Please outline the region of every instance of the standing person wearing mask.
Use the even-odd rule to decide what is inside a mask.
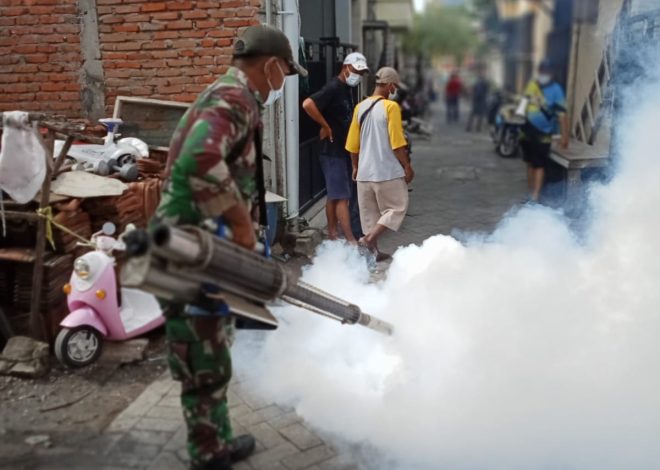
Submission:
[[[327,194],[326,211],[329,239],[337,239],[339,227],[348,242],[354,244],[361,235],[360,219],[357,201],[357,191],[351,176],[351,163],[350,158],[344,147],[355,105],[352,89],[360,84],[362,78],[368,71],[366,59],[362,54],[355,52],[346,56],[339,74],[331,79],[322,89],[305,99],[302,106],[306,113],[320,126],[321,151],[319,157],[326,184]]]
[[[386,260],[390,255],[380,252],[378,248],[378,239],[388,229],[397,232],[405,217],[408,206],[408,185],[414,177],[414,172],[411,166],[402,124],[401,110],[396,101],[398,89],[403,87],[397,71],[390,67],[383,67],[376,73],[376,85],[373,95],[356,106],[346,143],[346,150],[350,152],[353,168],[353,178],[357,183],[362,229],[365,235],[359,242],[376,256],[376,261]]]
[[[199,95],[179,123],[171,141],[167,166],[167,182],[154,221],[180,225],[202,225],[206,219],[220,219],[231,228],[234,243],[249,249],[253,249],[257,241],[255,232],[259,206],[264,193],[261,149],[262,111],[264,106],[272,104],[281,96],[286,76],[296,74],[307,75],[307,71],[294,61],[289,41],[282,32],[269,26],[251,26],[234,44],[232,67]],[[188,432],[188,448],[192,469],[230,470],[233,463],[246,458],[255,450],[255,439],[249,435],[233,437],[228,411],[226,393],[232,373],[230,347],[233,337],[234,320],[226,304],[220,300],[202,299],[202,305],[172,306],[166,322],[167,358],[174,379],[181,382],[181,401]]]
[[[551,149],[552,135],[561,130],[561,147],[564,149],[568,148],[569,140],[569,127],[566,112],[566,105],[564,92],[560,84],[553,80],[551,63],[547,60],[543,60],[540,64],[537,77],[529,82],[523,94],[530,99],[526,112],[526,123],[523,128],[523,135],[520,142],[524,160],[528,167],[527,175],[531,201],[538,201],[545,178],[545,169],[548,162]]]

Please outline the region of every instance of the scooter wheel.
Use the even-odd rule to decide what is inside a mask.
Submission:
[[[71,329],[65,327],[58,333],[54,347],[54,351],[57,358],[63,365],[76,368],[85,366],[90,364],[97,360],[101,353],[103,343],[101,334],[94,328],[87,326],[82,326]]]

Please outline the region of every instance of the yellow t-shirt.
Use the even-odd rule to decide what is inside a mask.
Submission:
[[[396,102],[385,99],[379,101],[365,118],[361,128],[359,122],[360,118],[369,108],[377,97],[370,97],[356,106],[345,147],[349,153],[359,154],[357,181],[379,182],[404,177],[405,173],[393,151],[408,145],[403,131],[401,109]]]

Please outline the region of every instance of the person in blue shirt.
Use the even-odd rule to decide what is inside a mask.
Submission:
[[[526,123],[523,128],[523,134],[521,140],[521,147],[523,154],[523,158],[528,167],[528,183],[531,201],[538,201],[545,177],[545,170],[548,163],[551,147],[552,135],[561,130],[561,147],[564,149],[568,148],[569,138],[569,127],[566,112],[566,102],[564,92],[560,84],[553,80],[551,63],[547,60],[543,60],[540,64],[537,77],[529,82],[523,94],[530,100],[526,113]]]

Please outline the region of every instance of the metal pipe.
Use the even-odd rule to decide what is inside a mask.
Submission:
[[[298,95],[299,85],[298,75],[287,77],[284,93],[286,162],[287,219],[296,219],[299,215],[299,99]],[[289,40],[295,59],[299,48],[298,6],[296,0],[283,0],[283,11],[278,12],[282,18],[283,31]]]

